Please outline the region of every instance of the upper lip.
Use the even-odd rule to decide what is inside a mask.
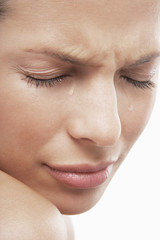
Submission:
[[[63,172],[78,173],[92,173],[100,171],[105,169],[109,166],[115,163],[112,161],[111,163],[111,161],[109,162],[104,162],[95,166],[87,164],[68,165],[59,165],[45,164],[43,164],[51,169]]]

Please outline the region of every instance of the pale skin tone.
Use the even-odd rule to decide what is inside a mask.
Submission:
[[[95,205],[102,195],[111,179],[130,149],[145,127],[151,113],[155,99],[158,76],[158,70],[160,46],[160,30],[158,21],[160,9],[160,1],[156,0],[123,0],[103,1],[92,0],[81,1],[29,0],[15,0],[9,3],[8,15],[2,21],[0,25],[1,46],[0,57],[0,167],[1,171],[0,178],[1,189],[0,206],[0,234],[4,240],[22,239],[22,234],[28,239],[73,239],[73,234],[68,221],[62,214],[77,214],[86,211]],[[86,189],[77,189],[63,184],[52,177],[46,169],[44,164],[51,163],[60,165],[87,164],[94,166],[107,161],[115,161],[110,177],[98,187]],[[12,197],[12,204],[9,202]],[[12,224],[8,224],[9,219]]]

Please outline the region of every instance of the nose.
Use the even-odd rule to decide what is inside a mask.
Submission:
[[[93,83],[86,89],[79,92],[78,99],[76,102],[78,102],[77,107],[75,108],[71,118],[70,119],[70,123],[68,126],[68,131],[71,136],[76,139],[86,141],[100,147],[111,146],[116,143],[120,136],[121,132],[121,124],[118,112],[116,91],[115,88],[114,83],[106,83],[106,80],[104,83],[98,82],[94,84]]]

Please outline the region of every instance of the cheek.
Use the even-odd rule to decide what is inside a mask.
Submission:
[[[120,115],[122,126],[122,134],[125,141],[126,145],[130,149],[134,143],[140,135],[144,129],[146,125],[147,124],[152,111],[155,100],[155,94],[156,96],[155,90],[146,90],[146,92],[142,90],[142,93],[137,95],[136,93],[135,95],[125,98],[125,102],[121,103],[119,107],[120,111]]]
[[[0,152],[1,162],[7,162],[11,164],[19,164],[23,158],[24,159],[23,164],[27,164],[32,161],[39,150],[46,143],[54,136],[56,135],[62,125],[63,117],[59,110],[60,108],[58,104],[55,104],[47,99],[43,98],[38,94],[39,89],[34,89],[30,90],[22,88],[13,88],[13,84],[11,88],[6,88],[3,86],[0,91]]]

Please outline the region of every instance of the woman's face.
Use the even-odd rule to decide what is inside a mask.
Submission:
[[[123,0],[103,1],[92,0],[79,1],[33,0],[14,0],[9,3],[7,16],[0,23],[0,157],[0,169],[18,179],[31,187],[54,203],[62,213],[69,214],[79,213],[88,210],[99,200],[115,172],[146,125],[153,106],[156,89],[158,69],[158,56],[160,49],[158,14],[160,7],[160,1],[152,0]]]

